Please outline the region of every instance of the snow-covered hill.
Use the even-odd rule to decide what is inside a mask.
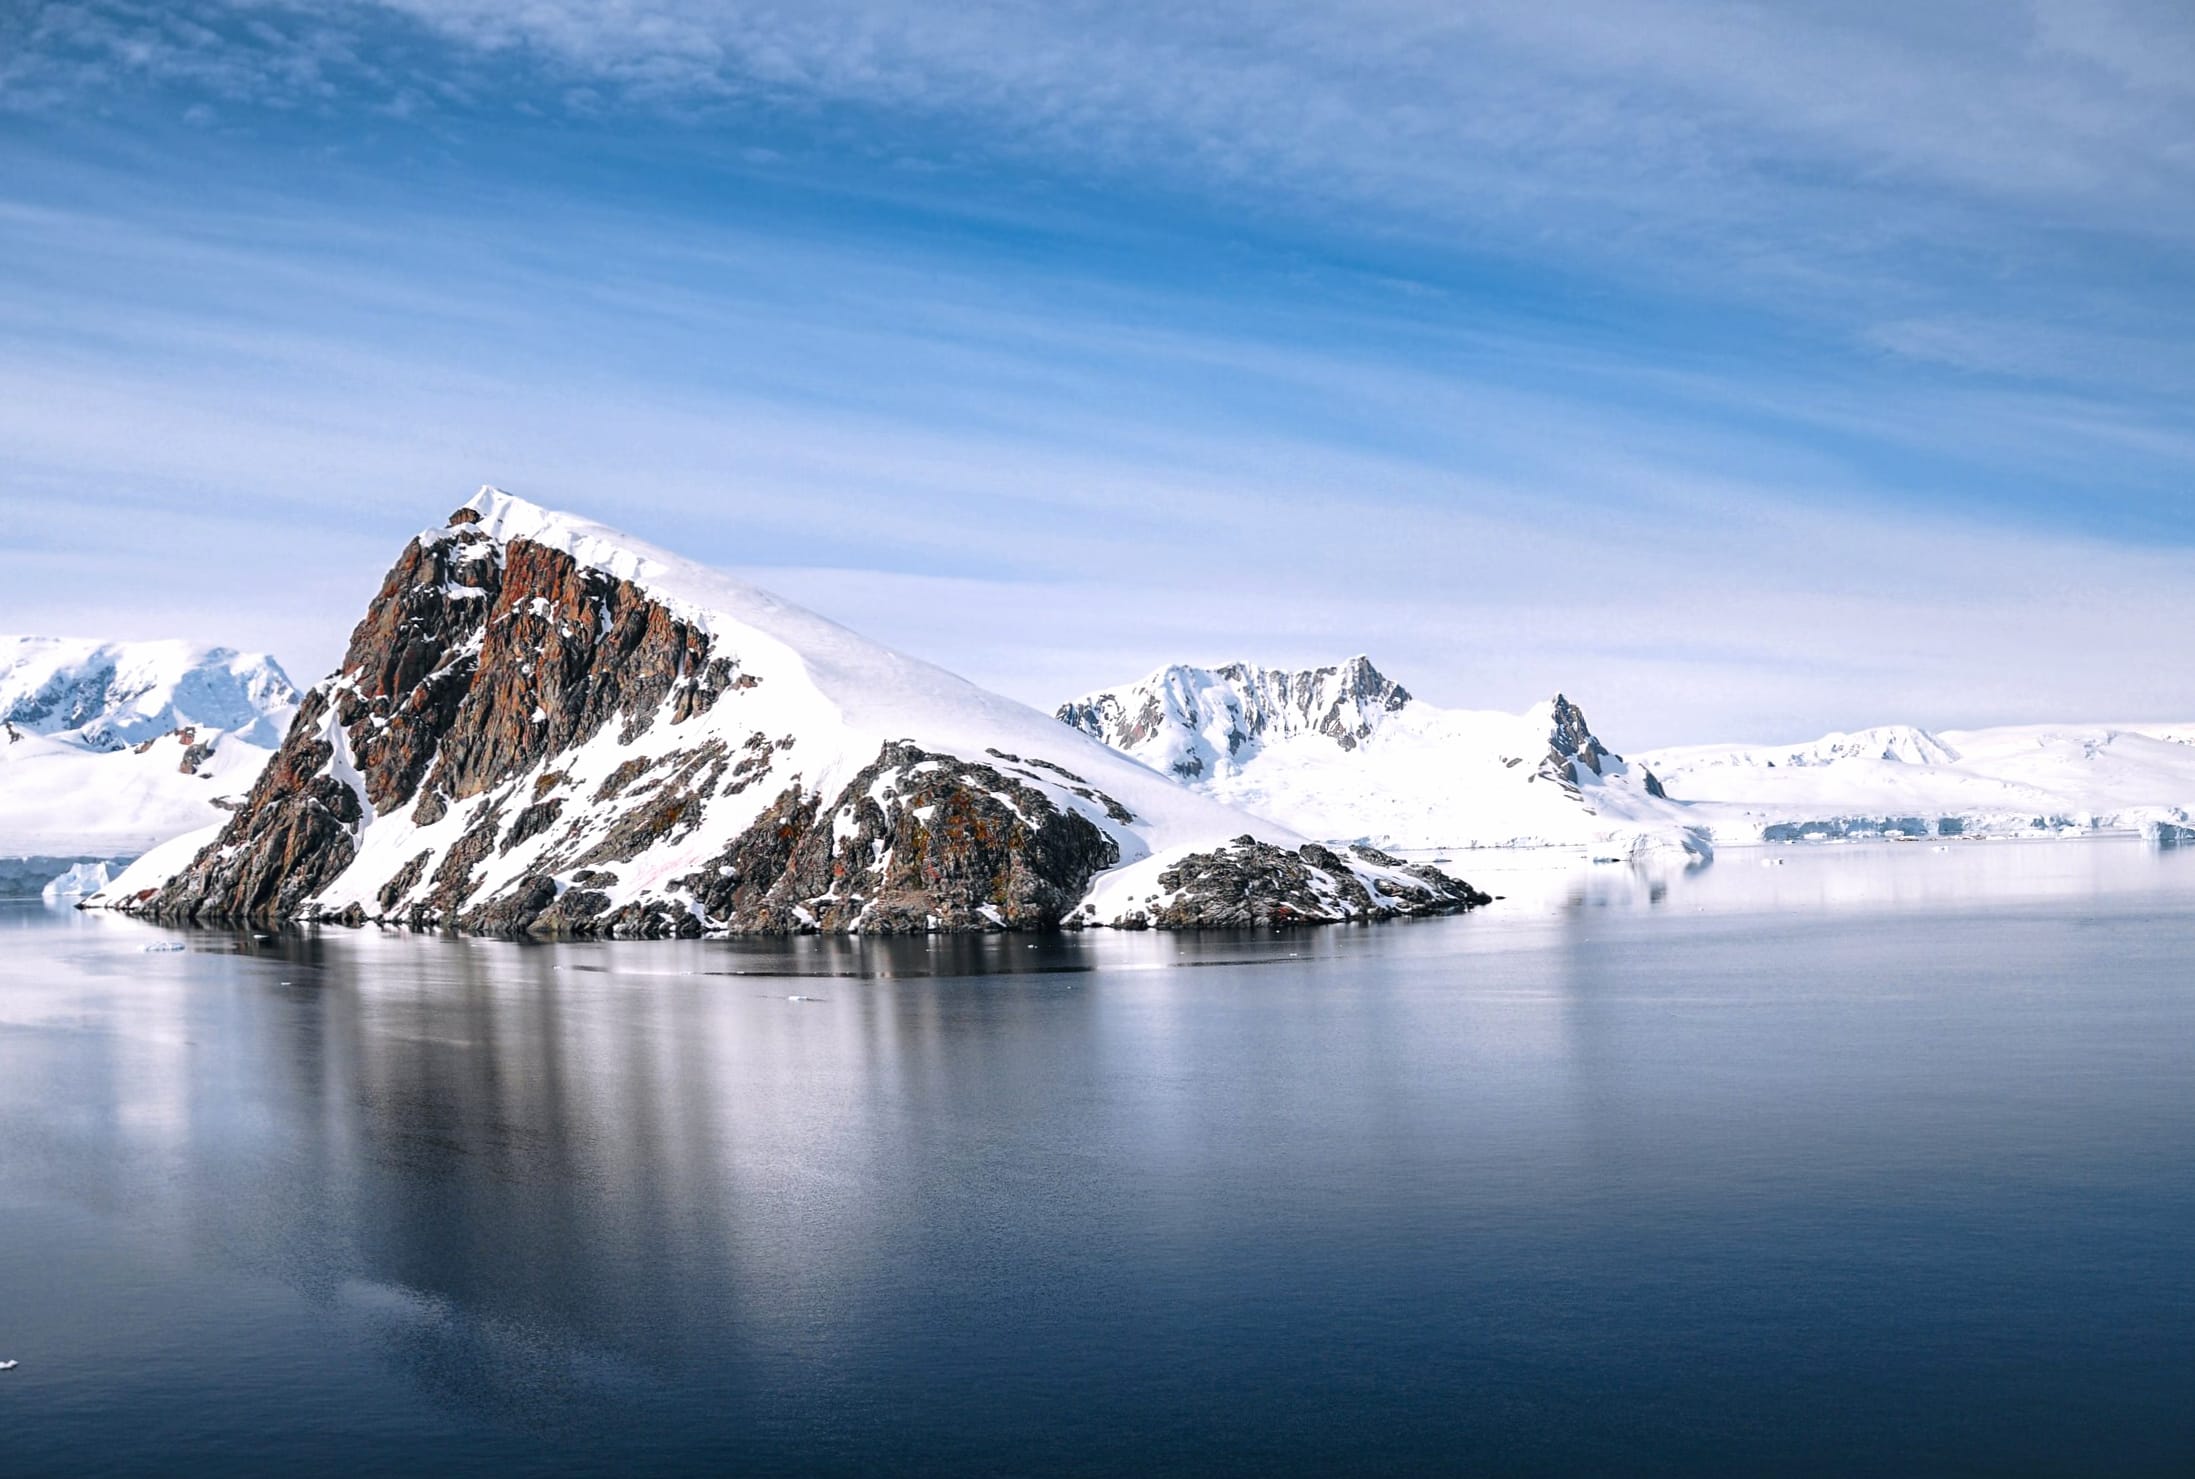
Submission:
[[[2195,723],[2030,725],[1935,733],[1906,726],[1883,727],[1786,746],[1705,745],[1657,750],[1642,757],[1720,843],[1856,835],[2030,835],[2112,830],[2142,831],[2189,824],[2195,805]]]
[[[584,520],[485,489],[449,521],[408,544],[355,631],[341,668],[306,694],[297,723],[245,806],[223,830],[142,860],[99,901],[187,918],[374,918],[490,929],[651,934],[713,930],[911,930],[1088,922],[1174,925],[1331,918],[1465,908],[1480,896],[1434,870],[1324,848],[1188,790],[1029,709],[733,580]]]
[[[1568,846],[1629,857],[1659,853],[1702,858],[1708,850],[1681,806],[1668,800],[1651,771],[1625,761],[1595,738],[1579,708],[1560,695],[1521,714],[1440,708],[1415,698],[1361,656],[1336,666],[1289,672],[1237,662],[1218,667],[1168,666],[1126,686],[1060,705],[1057,719],[1214,797],[1316,837],[1362,839],[1384,848],[1412,850],[1513,846]]]
[[[32,637],[0,637],[0,855],[131,854],[218,821],[248,791],[294,714],[299,694],[268,656],[176,641],[117,643]]]

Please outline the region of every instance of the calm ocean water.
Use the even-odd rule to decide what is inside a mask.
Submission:
[[[1656,881],[1619,869],[1455,869],[1510,896],[1469,919],[1291,935],[533,946],[336,930],[266,939],[14,906],[0,912],[0,1360],[0,1470],[8,1474],[765,1473],[2182,1473],[2195,1460],[2195,856],[2107,842],[1731,851],[1701,874]]]

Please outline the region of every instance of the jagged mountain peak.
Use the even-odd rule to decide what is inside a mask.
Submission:
[[[1059,721],[1182,779],[1195,780],[1244,763],[1260,746],[1299,735],[1321,736],[1347,751],[1364,742],[1391,716],[1410,705],[1413,697],[1361,654],[1338,664],[1293,669],[1236,661],[1209,667],[1175,663],[1155,670],[1134,684],[1068,701],[1054,712]]]

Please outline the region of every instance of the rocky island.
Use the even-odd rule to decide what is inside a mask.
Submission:
[[[407,543],[353,633],[340,668],[306,692],[281,747],[227,823],[150,854],[92,902],[172,921],[330,921],[540,934],[617,936],[1308,924],[1463,911],[1488,897],[1447,874],[1363,848],[1333,849],[1204,797],[1050,717],[877,644],[758,590],[589,522],[486,488],[446,522]]]

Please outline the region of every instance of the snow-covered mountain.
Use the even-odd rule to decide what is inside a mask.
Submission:
[[[24,636],[0,638],[0,722],[21,733],[62,737],[84,749],[114,751],[185,728],[232,734],[269,750],[278,744],[299,696],[290,679],[268,655],[173,640],[114,642]]]
[[[1215,798],[1316,837],[1362,839],[1378,846],[1411,850],[1550,845],[1637,856],[1660,852],[1703,858],[1708,850],[1681,806],[1667,799],[1653,772],[1625,761],[1595,737],[1579,707],[1560,695],[1521,714],[1440,708],[1415,698],[1360,656],[1340,665],[1291,672],[1238,662],[1212,668],[1178,665],[1161,668],[1138,682],[1061,704],[1055,718]]]
[[[118,643],[36,637],[0,637],[0,852],[8,855],[135,854],[174,836],[216,823],[249,789],[295,713],[299,693],[267,655],[173,641]]]
[[[1941,733],[1895,724],[1782,746],[1703,745],[1648,751],[1626,763],[1595,737],[1579,708],[1561,695],[1522,714],[1441,709],[1415,698],[1361,656],[1339,665],[1291,672],[1244,664],[1164,667],[1136,683],[1062,704],[1055,717],[1202,792],[1315,837],[1360,839],[1402,851],[1553,845],[1630,858],[1677,851],[1704,858],[1712,846],[1853,836],[2054,835],[2123,829],[2175,841],[2195,824],[2195,723],[2021,726]]]
[[[297,721],[242,809],[223,827],[147,856],[96,899],[173,918],[335,918],[542,932],[646,934],[817,929],[885,931],[1113,923],[1131,927],[1318,920],[1467,908],[1485,897],[1441,873],[1365,851],[1342,854],[1201,796],[1036,712],[756,590],[605,528],[486,488],[448,521],[408,543],[354,632],[341,668],[305,694]]]
[[[2096,830],[2158,831],[2188,825],[2195,810],[2195,723],[2030,725],[1935,733],[1907,726],[1889,726],[1784,746],[1703,745],[1656,750],[1643,757],[1719,842],[1739,842],[1885,834],[1922,836],[2055,834]]]

